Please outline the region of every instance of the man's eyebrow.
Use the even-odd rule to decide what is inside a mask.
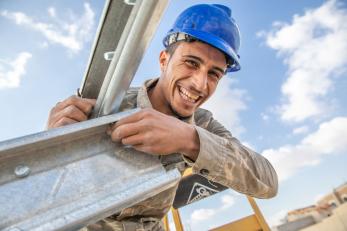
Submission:
[[[200,63],[204,64],[204,60],[203,60],[199,57],[192,55],[183,55],[183,57],[186,57],[198,60]],[[221,68],[216,66],[213,66],[213,70],[214,69],[222,73],[223,75],[225,72],[226,71]]]

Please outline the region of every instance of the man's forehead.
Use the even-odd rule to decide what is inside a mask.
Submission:
[[[216,48],[208,44],[197,41],[193,42],[181,42],[178,46],[176,50],[177,54],[180,56],[193,55],[205,60],[206,59],[213,61],[217,63],[221,66],[226,66],[226,61],[225,54]]]

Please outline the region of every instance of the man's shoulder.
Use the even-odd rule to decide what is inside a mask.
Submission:
[[[140,87],[132,87],[127,90],[123,101],[127,100],[129,101],[133,101],[135,100],[136,102],[137,97]]]
[[[210,122],[213,118],[213,114],[209,110],[201,108],[199,108],[195,111],[194,116],[194,120],[196,124],[197,125],[201,127],[202,127],[206,128]]]
[[[140,88],[141,87],[132,87],[127,90],[120,107],[120,111],[137,107],[137,98],[138,92]]]

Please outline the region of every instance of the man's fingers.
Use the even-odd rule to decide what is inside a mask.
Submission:
[[[63,101],[56,104],[57,105],[50,110],[47,126],[47,129],[62,126],[68,124],[87,120],[88,116],[91,112],[96,102],[96,99],[89,99],[81,98],[76,96],[72,96],[67,99]]]
[[[52,115],[50,119],[50,124],[55,124],[53,125],[62,124],[64,123],[56,123],[59,121],[65,118],[70,119],[73,121],[77,122],[84,121],[88,119],[87,115],[77,107],[73,105],[69,105],[69,106],[60,111],[57,112],[53,114]],[[52,127],[57,127],[55,126],[49,126]]]
[[[127,124],[134,123],[139,121],[146,117],[150,117],[154,110],[152,109],[143,109],[131,115],[121,119],[118,121],[113,125],[113,129],[114,129],[122,125]]]
[[[70,124],[72,124],[77,122],[79,122],[75,120],[67,117],[64,117],[60,119],[51,126],[54,127],[59,127],[64,126]]]
[[[139,144],[135,144],[137,145],[132,145],[133,148],[139,151],[150,154],[158,154],[160,153],[155,153],[152,147],[148,146],[149,145]]]
[[[71,105],[75,105],[77,107],[86,114],[89,115],[95,105],[96,101],[95,99],[91,99],[81,98],[76,96],[72,96],[62,102],[58,103],[55,108],[56,111],[58,111],[62,110],[67,107]]]
[[[66,117],[72,119],[76,121],[84,121],[88,119],[87,115],[77,107],[73,105],[69,105],[69,106],[60,111],[61,112],[56,113],[55,118],[56,116],[56,120],[58,120],[64,117]]]
[[[121,143],[124,145],[126,145],[137,146],[142,144],[143,140],[142,136],[140,134],[136,134],[136,135],[129,136],[125,138],[121,139]]]
[[[129,124],[125,124],[118,126],[115,128],[111,128],[111,139],[114,141],[119,141],[130,136],[133,136],[139,133],[141,126],[139,123],[131,123]]]
[[[114,124],[113,124],[112,128],[115,129],[123,125],[128,124],[134,123],[140,120],[141,119],[140,115],[142,114],[138,114],[141,112],[137,112],[133,114],[119,120]]]

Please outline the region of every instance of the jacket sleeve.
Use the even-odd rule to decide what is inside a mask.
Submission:
[[[201,114],[195,117],[197,124],[195,127],[200,140],[200,151],[198,157],[194,163],[190,162],[190,165],[192,165],[193,173],[200,174],[212,181],[217,182],[244,194],[259,198],[269,198],[273,197],[277,194],[278,186],[277,174],[271,164],[266,158],[243,145],[226,129],[217,121],[212,117],[212,113],[204,109]]]

